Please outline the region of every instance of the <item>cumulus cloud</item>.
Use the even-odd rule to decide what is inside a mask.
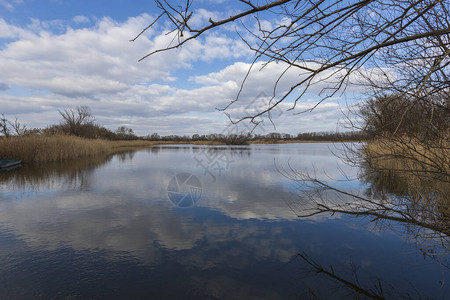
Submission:
[[[265,65],[265,62],[257,62],[252,67],[250,63],[237,62],[217,72],[199,76],[192,77],[191,80],[202,85],[214,87],[220,86],[224,83],[228,83],[228,87],[233,87],[232,92],[229,99],[235,99],[242,83],[243,89],[239,96],[238,100],[226,110],[233,117],[238,119],[246,116],[253,115],[267,108],[275,101],[281,97],[306,76],[297,69],[281,63]],[[324,97],[321,92],[332,86],[333,82],[338,80],[338,74],[327,79],[319,78],[308,88],[308,93],[303,96],[295,105],[293,101],[298,93],[294,91],[293,96],[288,98],[272,110],[272,118],[283,115],[284,121],[288,115],[307,111],[314,108],[313,115],[302,114],[302,119],[307,119],[311,120],[312,115],[316,117],[321,116],[326,112],[333,113],[335,122],[340,113],[339,108],[339,97],[333,97],[328,99],[320,105],[316,107],[317,103]],[[290,114],[286,112],[296,107]],[[330,130],[329,124],[325,125]],[[250,73],[248,72],[251,67]]]
[[[215,32],[173,51],[158,54],[138,63],[139,58],[153,50],[170,45],[173,37],[162,27],[152,28],[134,42],[128,42],[155,18],[144,13],[120,23],[108,17],[98,20],[93,25],[86,16],[76,16],[71,21],[88,26],[76,29],[70,27],[68,22],[58,20],[48,21],[33,20],[25,27],[17,27],[0,18],[0,36],[7,39],[0,49],[0,75],[1,91],[12,85],[33,92],[33,97],[0,94],[3,113],[23,117],[28,127],[44,127],[43,120],[58,120],[58,109],[83,105],[89,106],[99,122],[112,129],[125,124],[132,127],[137,134],[144,135],[156,131],[162,134],[183,134],[220,132],[226,128],[226,117],[215,109],[224,107],[235,99],[251,64],[245,62],[249,53],[244,43],[221,31]],[[276,98],[281,96],[304,75],[282,63],[263,66],[264,62],[257,62],[246,81],[238,102],[227,110],[236,118],[265,107],[274,93],[274,84],[278,77],[283,74],[275,92]],[[308,130],[300,128],[307,125],[312,130],[333,128],[337,120],[338,104],[333,100],[320,106],[313,114],[300,117],[286,111],[294,104],[288,100],[278,108],[284,113],[278,113],[273,117],[278,118],[277,129],[292,133]],[[318,100],[312,95],[306,95],[314,101],[304,101],[297,103],[297,112],[311,108]],[[197,63],[211,67],[215,61],[225,62],[223,67],[214,73],[204,68],[196,69]],[[327,81],[318,81],[311,91],[316,93],[328,85]],[[334,124],[319,123],[324,116],[328,120],[335,119]],[[208,14],[198,12],[199,22]],[[199,128],[200,121],[209,126]],[[190,74],[180,76],[178,71]]]
[[[20,27],[9,24],[3,19],[0,18],[0,38],[10,39],[22,37],[27,37],[25,36],[32,34],[26,29],[20,28]]]
[[[206,39],[204,43],[195,42],[180,50],[150,58],[139,63],[138,59],[146,53],[158,48],[167,46],[171,41],[172,37],[164,32],[158,35],[151,31],[131,44],[129,40],[153,19],[148,15],[142,15],[120,23],[108,18],[98,21],[95,26],[90,28],[74,29],[68,28],[63,34],[55,34],[49,29],[57,27],[57,22],[50,23],[33,20],[28,29],[21,29],[7,24],[4,20],[0,20],[0,27],[4,28],[3,32],[11,32],[6,37],[18,39],[7,44],[0,54],[0,77],[9,82],[20,86],[36,88],[48,89],[57,94],[69,96],[80,96],[95,95],[95,89],[101,94],[108,92],[112,94],[116,93],[126,85],[156,81],[173,80],[169,75],[176,69],[189,67],[194,60],[205,60],[210,61],[216,58],[233,57],[239,56],[240,51],[232,49],[237,46],[237,42],[225,37],[213,36]],[[76,20],[86,19],[81,16],[77,16]]]
[[[23,3],[23,0],[0,0],[0,7],[4,7],[6,9],[10,11],[12,11],[14,10],[16,5],[19,4]]]
[[[91,20],[87,17],[82,15],[78,15],[73,18],[73,21],[76,23],[89,23],[90,21]]]

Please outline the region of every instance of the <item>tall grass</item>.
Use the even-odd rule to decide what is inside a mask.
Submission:
[[[367,142],[363,150],[365,152],[367,160],[372,167],[408,172],[426,176],[432,175],[437,177],[441,176],[448,177],[450,173],[450,143],[448,138],[424,142],[420,140],[404,137],[398,137],[396,138],[381,138]],[[447,178],[442,179],[449,180]]]
[[[143,141],[109,141],[97,139],[86,139],[78,137],[65,135],[58,135],[44,136],[25,136],[5,138],[0,138],[0,158],[16,158],[20,159],[24,162],[37,162],[60,161],[75,159],[102,154],[111,153],[125,150],[129,148],[146,147],[153,145],[155,143]]]
[[[444,138],[439,140],[424,142],[420,140],[403,137],[395,138],[382,138],[368,142],[363,149],[364,154],[367,165],[378,173],[383,174],[378,178],[390,178],[388,182],[380,185],[389,186],[395,190],[402,191],[409,196],[412,201],[422,201],[423,204],[430,201],[436,203],[445,204],[445,211],[449,210],[450,198],[450,146],[449,139]]]

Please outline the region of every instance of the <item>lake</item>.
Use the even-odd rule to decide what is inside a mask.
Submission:
[[[449,298],[449,276],[445,258],[438,260],[426,254],[408,227],[388,221],[381,222],[343,214],[318,214],[304,219],[297,216],[311,204],[304,194],[306,188],[291,178],[295,172],[306,172],[345,191],[362,195],[371,189],[371,183],[361,179],[361,169],[343,163],[337,156],[343,152],[340,144],[318,143],[238,146],[163,145],[150,149],[79,161],[41,165],[25,165],[19,170],[0,174],[0,299],[139,299],[328,299],[351,298],[364,299],[380,292],[388,298]]]

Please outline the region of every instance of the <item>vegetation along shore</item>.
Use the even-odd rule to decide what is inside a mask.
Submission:
[[[182,136],[173,135],[161,136],[156,133],[142,137],[136,136],[131,128],[121,126],[114,132],[95,123],[94,118],[87,107],[79,107],[75,109],[67,109],[60,112],[62,119],[61,123],[42,129],[28,129],[17,120],[13,122],[3,117],[0,121],[0,158],[15,158],[20,159],[24,162],[41,162],[70,160],[103,154],[110,154],[135,149],[152,147],[159,144],[185,144],[210,145],[247,145],[253,143],[264,144],[310,142],[336,142],[344,140],[359,140],[364,137],[359,132],[350,132],[341,134],[321,132],[317,133],[301,133],[295,136],[289,134],[271,133],[264,135],[254,135],[246,133],[237,133]]]

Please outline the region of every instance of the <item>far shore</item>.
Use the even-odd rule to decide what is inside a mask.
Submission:
[[[299,143],[332,143],[351,142],[349,141],[342,141],[320,140],[278,140],[262,139],[258,139],[256,140],[251,140],[247,143],[252,144],[278,144]],[[226,145],[223,143],[219,143],[212,141],[191,141],[193,142],[188,142],[185,144],[206,145]]]
[[[0,138],[0,158],[5,159],[21,159],[23,163],[36,162],[43,162],[72,160],[102,154],[112,154],[126,151],[149,148],[160,145],[171,144],[213,145],[227,145],[216,141],[210,141],[206,140],[196,141],[164,141],[134,140],[126,140],[114,141],[98,139],[89,139],[65,135],[55,135],[51,136],[25,136],[4,138]],[[338,141],[316,141],[294,140],[281,140],[259,139],[247,141],[250,144],[274,144],[297,143],[334,143]]]

